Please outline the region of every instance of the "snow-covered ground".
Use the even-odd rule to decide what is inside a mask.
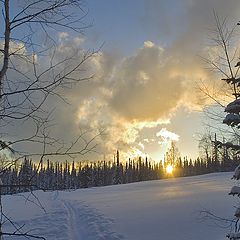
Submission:
[[[4,196],[3,202],[6,214],[17,221],[18,224],[26,224],[24,229],[31,229],[32,233],[36,233],[51,240],[55,239],[60,240],[118,240],[122,239],[131,240],[201,240],[205,239],[218,240],[226,239],[227,229],[220,227],[213,220],[203,221],[199,214],[200,210],[210,210],[220,216],[232,218],[237,201],[237,197],[227,196],[235,181],[230,180],[232,173],[218,173],[192,177],[143,182],[123,185],[84,189],[68,192],[45,192],[39,191],[35,192],[47,212],[45,213],[41,208],[30,202],[25,202],[22,196]],[[30,199],[34,199],[31,195]]]

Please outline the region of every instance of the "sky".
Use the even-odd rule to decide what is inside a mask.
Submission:
[[[214,20],[213,11],[216,11],[219,16],[228,18],[229,22],[233,24],[237,23],[240,4],[238,1],[210,0],[199,1],[195,0],[176,0],[164,1],[160,0],[104,1],[90,0],[86,2],[89,9],[89,18],[93,20],[93,27],[87,33],[88,44],[99,45],[103,44],[101,57],[106,67],[103,74],[104,81],[110,81],[111,96],[107,101],[106,111],[111,113],[111,128],[109,125],[109,133],[115,140],[116,126],[132,136],[129,141],[122,136],[108,149],[117,148],[126,152],[128,147],[133,153],[138,150],[151,156],[156,160],[162,158],[170,140],[176,140],[182,156],[198,157],[198,137],[207,130],[205,115],[201,112],[208,103],[199,92],[198,85],[200,81],[210,81],[213,77],[199,57],[208,46],[210,31],[214,26]],[[113,116],[117,114],[117,118],[122,118],[120,127],[116,120]]]
[[[202,111],[211,103],[210,99],[206,98],[199,89],[199,85],[203,83],[210,88],[214,85],[217,78],[215,74],[207,69],[200,56],[213,53],[215,50],[210,44],[211,31],[214,27],[214,11],[222,18],[226,17],[230,25],[236,25],[239,19],[240,2],[235,0],[171,0],[167,1],[163,0],[84,0],[84,8],[88,13],[84,20],[86,24],[92,26],[84,30],[84,34],[79,34],[61,29],[54,35],[57,45],[55,52],[55,58],[61,59],[81,49],[99,50],[88,62],[85,67],[85,73],[94,75],[93,79],[66,90],[62,93],[68,100],[69,104],[65,105],[50,98],[46,107],[55,109],[55,117],[57,124],[52,132],[70,143],[78,133],[87,130],[94,136],[99,129],[103,133],[95,139],[97,145],[96,152],[81,158],[83,159],[98,159],[111,158],[118,148],[123,158],[142,156],[148,156],[157,161],[161,161],[172,140],[176,141],[181,155],[195,158],[199,155],[198,146],[199,136],[207,131],[206,118]],[[10,128],[12,132],[20,132],[24,134],[32,131],[30,124],[26,123],[24,127],[15,126]],[[48,59],[36,55],[39,67],[43,70]],[[23,29],[15,33],[19,37]],[[17,10],[17,5],[13,7],[12,13]],[[68,63],[74,65],[76,58]],[[26,52],[30,50],[26,47]],[[78,57],[82,56],[80,52]]]

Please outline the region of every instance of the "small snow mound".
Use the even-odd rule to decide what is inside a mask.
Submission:
[[[235,217],[240,218],[240,208],[237,208],[234,215]]]
[[[231,240],[240,239],[240,233],[238,232],[236,233],[231,233],[226,236],[227,237]]]
[[[234,113],[239,114],[240,110],[240,99],[237,99],[233,101],[234,102],[229,103],[225,109],[225,112],[232,113]]]
[[[228,113],[223,121],[223,123],[228,125],[229,126],[233,126],[231,127],[237,126],[240,122],[240,116],[236,114],[232,113],[229,113],[229,115]]]
[[[229,194],[230,195],[236,195],[240,196],[240,187],[236,186],[233,186]]]
[[[238,180],[240,179],[240,165],[238,165],[235,169],[234,174],[232,178]]]

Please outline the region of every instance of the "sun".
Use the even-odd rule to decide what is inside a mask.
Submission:
[[[171,165],[167,165],[166,170],[167,174],[172,174],[173,170],[173,166]]]

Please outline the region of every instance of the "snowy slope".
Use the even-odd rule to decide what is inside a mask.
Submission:
[[[4,206],[8,216],[13,216],[17,220],[18,224],[26,224],[25,229],[33,229],[32,233],[40,233],[48,239],[69,240],[118,240],[122,239],[131,240],[201,240],[205,239],[218,240],[224,239],[229,230],[220,227],[212,221],[204,221],[198,216],[201,210],[210,210],[219,215],[225,217],[232,217],[235,211],[236,201],[237,197],[228,196],[228,193],[235,181],[230,180],[232,173],[220,173],[193,177],[181,178],[135,183],[131,184],[78,190],[70,192],[45,192],[39,191],[35,192],[47,212],[45,214],[43,210],[32,203],[26,203],[24,199],[20,196],[4,196]]]

